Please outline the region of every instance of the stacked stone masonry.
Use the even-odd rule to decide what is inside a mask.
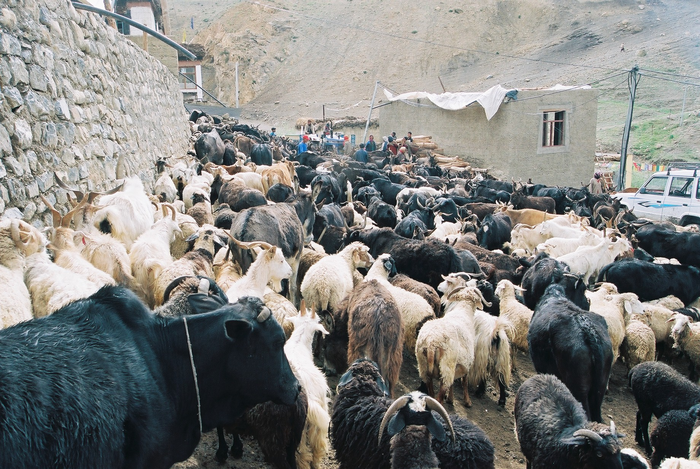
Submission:
[[[140,176],[149,191],[153,186],[156,160],[186,154],[189,134],[186,113],[176,78],[165,66],[106,24],[102,18],[92,13],[75,10],[68,0],[4,0],[0,5],[0,215],[12,217],[21,217],[39,227],[51,225],[51,216],[39,197],[40,193],[64,213],[68,210],[67,193],[55,184],[54,171],[70,185],[80,189],[97,191],[115,187],[118,173]]]

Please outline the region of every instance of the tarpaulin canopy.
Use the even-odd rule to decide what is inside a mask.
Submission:
[[[484,108],[488,121],[495,115],[504,99],[509,92],[517,93],[516,89],[506,89],[499,85],[496,85],[484,92],[447,92],[440,94],[436,94],[424,92],[411,92],[395,95],[385,88],[384,92],[389,101],[422,99],[426,98],[438,107],[448,110],[458,110],[463,109],[477,101]],[[552,90],[563,91],[576,88],[581,89],[581,86],[569,86],[558,85],[548,89]]]

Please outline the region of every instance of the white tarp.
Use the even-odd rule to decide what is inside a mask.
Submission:
[[[484,108],[488,121],[492,118],[499,108],[506,94],[510,90],[504,88],[499,85],[496,85],[485,92],[459,92],[455,93],[447,92],[440,94],[435,94],[424,92],[410,92],[394,96],[388,90],[384,89],[385,94],[390,101],[421,99],[427,98],[434,104],[439,107],[448,110],[458,110],[463,109],[476,101]]]
[[[384,92],[389,101],[421,99],[427,98],[434,104],[439,107],[448,110],[458,110],[463,109],[476,101],[484,108],[488,121],[492,118],[498,110],[506,94],[513,89],[506,89],[499,85],[496,85],[484,92],[466,92],[434,94],[425,92],[412,92],[394,95],[384,88]],[[564,91],[572,89],[590,89],[589,85],[579,86],[565,86],[559,84],[547,89],[554,91]]]

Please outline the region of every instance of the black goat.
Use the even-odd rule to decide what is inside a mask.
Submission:
[[[560,378],[569,389],[572,395],[581,402],[589,419],[602,422],[601,408],[611,371],[613,355],[611,342],[605,319],[599,315],[579,308],[566,297],[564,289],[561,285],[553,284],[548,286],[542,298],[534,310],[528,333],[528,341],[530,356],[537,372],[552,374]]]

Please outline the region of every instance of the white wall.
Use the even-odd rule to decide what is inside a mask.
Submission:
[[[134,6],[130,8],[131,19],[141,24],[154,30],[157,30],[156,27],[154,15],[152,10],[150,6]],[[141,30],[132,27],[130,30],[130,36],[142,36],[143,32]]]

